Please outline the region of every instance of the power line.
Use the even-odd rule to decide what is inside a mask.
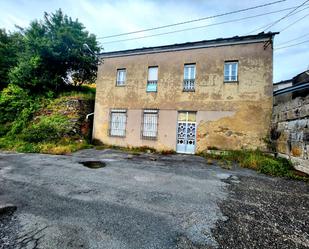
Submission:
[[[169,34],[181,32],[191,30],[205,28],[207,27],[219,25],[233,22],[245,20],[258,17],[276,13],[278,13],[292,8],[285,8],[287,9],[276,10],[278,11],[273,11],[265,13],[247,17],[235,19],[230,20],[217,23],[208,24],[208,25],[199,26],[191,28],[181,29],[167,32],[159,33],[154,34],[145,36],[132,38],[117,40],[110,41],[101,43],[102,44],[108,44],[121,42],[135,40],[147,38],[156,36],[160,36]]]
[[[253,30],[245,34],[246,35],[248,35],[252,33],[255,33],[260,30],[265,28],[273,23],[273,21],[263,26]],[[303,11],[309,8],[308,4],[303,6],[308,6],[296,12],[289,15],[289,17],[290,17],[297,14],[298,13]],[[296,6],[288,8],[286,10],[295,8]]]
[[[98,37],[97,39],[104,39],[109,38],[122,36],[134,34],[143,32],[166,28],[171,27],[177,26],[190,23],[195,22],[201,21],[214,18],[220,17],[233,14],[244,12],[246,11],[264,7],[272,5],[286,1],[287,0],[280,0],[276,1],[251,7],[233,11],[206,17],[196,19],[192,20],[185,21],[177,23],[160,26],[146,29],[129,32],[111,35],[102,37]]]
[[[308,16],[309,16],[309,13],[304,16],[298,19],[284,28],[281,30],[279,31],[282,32],[294,25],[298,22],[302,20]]]
[[[277,45],[279,46],[283,46],[281,45],[287,44],[293,41],[298,40],[309,35],[309,33],[307,33],[305,34],[300,36],[292,39],[279,44]]]
[[[262,31],[264,32],[268,29],[272,27],[284,19],[290,16],[291,14],[304,5],[308,2],[309,2],[309,0],[304,1],[302,4],[299,5],[294,9],[290,12],[284,16],[280,18],[271,24]]]
[[[305,40],[305,41],[293,44],[286,46],[276,48],[273,50],[278,50],[286,48],[295,46],[309,42],[309,40]]]
[[[253,30],[245,34],[245,35],[249,35],[250,34],[255,33],[260,30],[267,27],[267,26],[271,24],[269,23],[263,26]]]

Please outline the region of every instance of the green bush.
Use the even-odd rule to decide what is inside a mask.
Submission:
[[[15,85],[11,84],[1,92],[0,93],[0,136],[10,135],[10,136],[18,134],[25,128],[35,112],[40,107],[41,101],[37,96],[36,98],[29,96],[27,91]]]
[[[69,123],[68,119],[64,116],[56,115],[53,115],[49,116],[43,116],[38,123],[31,124],[31,125],[22,131],[21,137],[24,141],[32,143],[55,141],[61,138],[66,135],[69,131],[68,127]]]
[[[16,144],[13,138],[12,140],[11,138],[7,136],[5,137],[1,137],[0,140],[0,149],[4,149],[9,150],[13,149]]]
[[[29,108],[24,108],[21,112],[16,118],[16,119],[12,124],[11,128],[8,134],[11,135],[16,135],[20,133],[28,124],[34,113],[38,108],[38,104],[32,103]]]
[[[0,137],[4,136],[10,131],[11,127],[12,124],[10,123],[6,123],[4,124],[0,124]]]
[[[22,112],[23,109],[29,107],[32,102],[32,99],[28,96],[28,92],[25,90],[15,85],[10,84],[7,88],[3,89],[0,94],[0,123],[3,124],[14,121],[18,115]]]

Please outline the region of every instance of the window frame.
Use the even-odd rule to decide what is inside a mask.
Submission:
[[[185,65],[184,63],[183,76],[183,92],[195,92],[196,82],[196,63],[186,63]],[[194,77],[192,78],[185,78],[186,73],[186,69],[191,67],[194,66]],[[188,82],[194,86],[190,88],[188,88],[188,87]],[[191,74],[189,70],[188,75]],[[191,82],[189,81],[193,81],[193,83]]]
[[[111,137],[126,137],[126,132],[127,124],[128,114],[127,109],[119,108],[112,108],[114,109],[110,109],[109,120],[109,124],[108,135]],[[113,124],[112,125],[113,118],[112,120],[114,112],[115,113],[124,113],[125,115],[125,119],[123,133],[122,135],[114,134],[112,132],[113,128],[112,130]]]
[[[223,75],[223,79],[224,83],[238,83],[239,81],[239,61],[237,60],[227,60],[229,61],[224,61]],[[236,79],[231,79],[235,76],[233,75],[232,74],[233,70],[232,69],[232,65],[235,64],[236,64]],[[229,63],[229,73],[228,77],[230,78],[226,79],[225,70],[226,72],[226,65],[228,65]]]
[[[148,140],[156,140],[158,139],[158,135],[159,117],[159,110],[157,109],[143,109],[142,111],[141,128],[141,139]],[[154,123],[155,127],[155,130],[153,131],[149,131],[155,133],[155,136],[147,135],[145,135],[145,114],[155,114],[156,116],[156,122]]]
[[[117,87],[121,87],[126,86],[127,71],[126,68],[118,68],[116,74],[116,85]],[[122,81],[118,80],[119,72],[124,72],[124,80]],[[120,82],[123,82],[123,84],[120,84]]]
[[[147,93],[150,92],[148,93],[153,92],[158,92],[158,81],[159,67],[157,66],[149,66],[148,69],[147,82],[146,87],[146,91]],[[157,70],[157,80],[149,80],[149,73],[151,68],[156,68]],[[156,89],[154,90],[148,90],[148,85],[150,84],[154,84],[156,85]]]

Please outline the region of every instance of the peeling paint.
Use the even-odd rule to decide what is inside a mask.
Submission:
[[[177,110],[197,111],[197,138],[196,151],[201,151],[210,146],[226,149],[255,148],[266,148],[263,140],[267,135],[269,131],[272,108],[272,49],[269,45],[265,50],[262,42],[257,43],[207,48],[119,57],[115,58],[106,58],[98,70],[97,89],[93,137],[106,143],[124,146],[149,146],[160,150],[176,148],[176,136]],[[158,139],[155,141],[143,140],[140,136],[142,113],[143,108],[152,108],[159,109]],[[108,137],[109,113],[110,108],[128,108],[127,133],[125,138]],[[196,63],[196,81],[195,92],[182,92],[183,68],[185,63]],[[235,83],[223,83],[223,76],[224,60],[239,60],[239,81]],[[146,93],[147,72],[149,66],[158,66],[158,93]],[[126,79],[126,87],[115,87],[117,68],[126,68],[127,72]]]

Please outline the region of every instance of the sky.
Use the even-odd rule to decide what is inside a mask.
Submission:
[[[50,13],[60,8],[67,15],[82,22],[88,31],[96,35],[104,51],[110,51],[170,44],[229,37],[251,34],[256,34],[263,31],[263,27],[276,21],[288,14],[292,9],[238,21],[230,21],[238,19],[294,7],[301,4],[306,0],[287,0],[270,6],[235,14],[200,21],[182,25],[124,36],[101,39],[102,37],[139,30],[201,18],[251,7],[275,1],[275,0],[179,0],[154,0],[150,1],[140,0],[51,0],[0,0],[0,28],[4,28],[8,31],[16,31],[15,25],[26,28],[32,20],[42,19],[44,11]],[[309,1],[304,6],[298,9],[290,16],[273,25],[268,31],[276,32],[281,31],[275,38],[274,45],[274,82],[289,79],[301,72],[309,69],[309,42],[286,48],[276,49],[309,40]],[[114,42],[125,39],[141,37],[161,33],[207,25],[213,25],[207,27],[164,35],[126,41]],[[224,24],[216,25],[221,22],[229,22]]]

